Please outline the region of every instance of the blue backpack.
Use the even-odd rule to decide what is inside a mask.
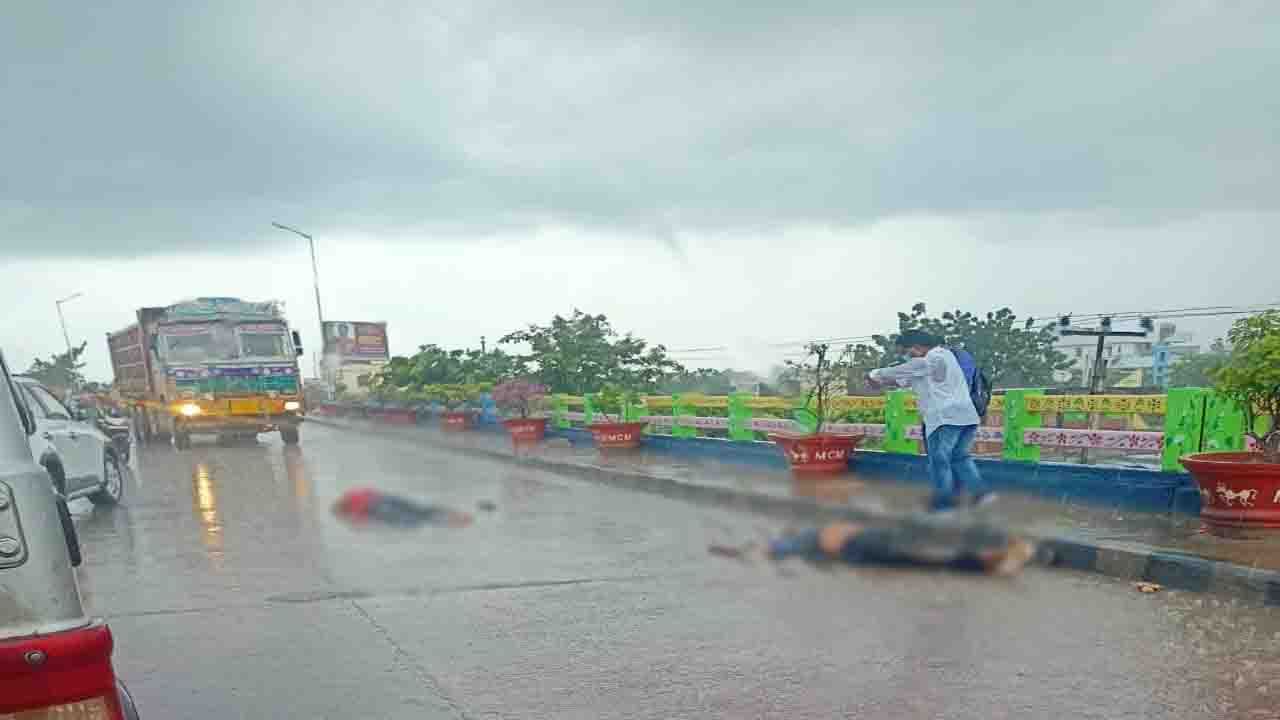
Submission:
[[[983,371],[977,365],[975,358],[966,350],[952,348],[951,351],[955,357],[965,377],[969,390],[970,398],[980,418],[985,418],[990,402],[992,394],[989,380]]]

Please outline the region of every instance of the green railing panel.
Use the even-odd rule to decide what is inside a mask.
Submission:
[[[1024,442],[1024,434],[1026,430],[1042,427],[1043,419],[1041,413],[1028,410],[1027,398],[1044,396],[1043,390],[1037,389],[1009,390],[1005,395],[1004,416],[1004,436],[1003,459],[1024,462],[1039,462],[1041,454],[1040,446],[1029,445]]]
[[[920,424],[920,416],[917,410],[907,408],[907,399],[912,395],[908,390],[895,390],[888,393],[885,408],[885,418],[886,430],[882,447],[884,451],[901,454],[920,454],[920,442],[906,438],[907,428]]]

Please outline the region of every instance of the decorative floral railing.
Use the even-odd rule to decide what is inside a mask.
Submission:
[[[1041,460],[1041,448],[1090,449],[1159,455],[1162,470],[1182,470],[1178,458],[1188,453],[1213,450],[1238,450],[1246,447],[1243,414],[1229,400],[1203,388],[1181,388],[1162,395],[1050,395],[1035,389],[1011,390],[992,399],[987,423],[979,428],[977,442],[999,445],[1003,459],[1032,462]],[[757,441],[770,432],[798,431],[801,426],[789,417],[798,405],[793,399],[775,397],[676,395],[645,397],[623,411],[624,419],[649,423],[647,432],[685,437],[722,436],[731,441]],[[893,391],[884,396],[835,398],[832,410],[837,413],[869,413],[883,416],[883,422],[829,422],[823,426],[827,433],[856,435],[875,440],[883,451],[912,454],[920,452],[922,431],[916,398],[906,391]],[[1047,414],[1079,414],[1132,415],[1163,419],[1163,429],[1044,428]],[[563,428],[590,422],[598,417],[592,397],[552,396],[552,425]]]
[[[1173,471],[1183,470],[1177,459],[1192,452],[1245,450],[1244,414],[1227,398],[1202,388],[1179,388],[1162,395],[1051,395],[1036,389],[1010,390],[993,397],[987,420],[978,430],[979,447],[1004,459],[1025,462],[1040,462],[1042,448],[1061,451],[1075,449],[1158,455],[1161,469]],[[758,442],[774,432],[797,432],[804,428],[791,417],[800,404],[796,399],[745,395],[711,396],[688,394],[644,397],[622,408],[621,420],[647,422],[646,433],[688,438],[709,437],[735,442]],[[832,412],[840,418],[824,425],[825,432],[863,436],[862,447],[903,454],[918,454],[921,450],[922,428],[916,398],[902,390],[875,397],[850,396],[833,399]],[[551,426],[566,429],[604,419],[591,396],[552,395],[548,399]],[[1148,429],[1045,427],[1057,414],[1090,424],[1089,416],[1142,418]],[[476,411],[481,422],[497,423],[498,417],[491,399],[485,397]],[[356,410],[383,415],[409,413],[396,421],[414,422],[414,412],[386,407]],[[424,410],[440,410],[425,404],[415,407],[420,422]],[[317,411],[339,411],[335,405]]]

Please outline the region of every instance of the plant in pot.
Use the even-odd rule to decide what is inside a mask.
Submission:
[[[1271,311],[1237,320],[1228,334],[1232,346],[1226,364],[1213,374],[1217,392],[1234,402],[1243,413],[1245,434],[1254,440],[1258,450],[1251,452],[1213,452],[1188,455],[1180,459],[1199,486],[1202,502],[1201,516],[1212,526],[1247,528],[1280,528],[1280,311]]]
[[[434,398],[429,387],[420,386],[409,388],[406,394],[406,401],[409,407],[414,411],[415,417],[415,421],[420,424],[425,422],[432,414],[432,405]]]
[[[616,385],[606,385],[595,397],[594,408],[604,420],[595,420],[587,426],[597,447],[601,449],[634,449],[639,447],[646,422],[626,421],[626,408],[634,404],[636,399],[635,394]]]
[[[832,407],[832,401],[838,391],[838,383],[845,383],[850,367],[851,348],[847,347],[833,359],[831,346],[815,343],[807,346],[808,356],[804,362],[788,361],[789,372],[804,385],[809,385],[804,404],[793,413],[794,420],[804,432],[779,432],[768,435],[783,451],[793,471],[797,473],[840,473],[848,470],[848,463],[860,438],[856,436],[831,434],[823,432],[825,425],[844,411]]]
[[[372,385],[369,395],[372,399],[377,401],[379,407],[369,413],[379,421],[386,424],[411,425],[416,423],[416,413],[409,405],[410,389],[398,387],[385,382]]]
[[[547,387],[521,379],[499,383],[492,391],[492,398],[495,404],[506,417],[502,422],[509,432],[514,446],[519,447],[538,444],[544,437],[547,421],[547,417],[535,415],[544,409]]]
[[[452,383],[431,386],[429,391],[430,397],[444,407],[441,423],[442,429],[448,431],[462,431],[470,427],[474,413],[470,406],[474,404],[479,397],[479,391],[473,386]]]

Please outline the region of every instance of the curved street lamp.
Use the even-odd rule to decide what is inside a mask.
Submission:
[[[317,341],[320,351],[323,351],[324,335],[324,323],[319,286],[317,257],[315,247],[314,239],[311,235],[296,228],[273,221],[272,224],[275,228],[295,234],[307,240],[309,245],[313,275],[314,292],[320,331]]]
[[[72,348],[62,308],[63,304],[83,296],[83,292],[76,292],[76,293],[55,301],[62,331],[68,355],[68,358],[70,358]]]

